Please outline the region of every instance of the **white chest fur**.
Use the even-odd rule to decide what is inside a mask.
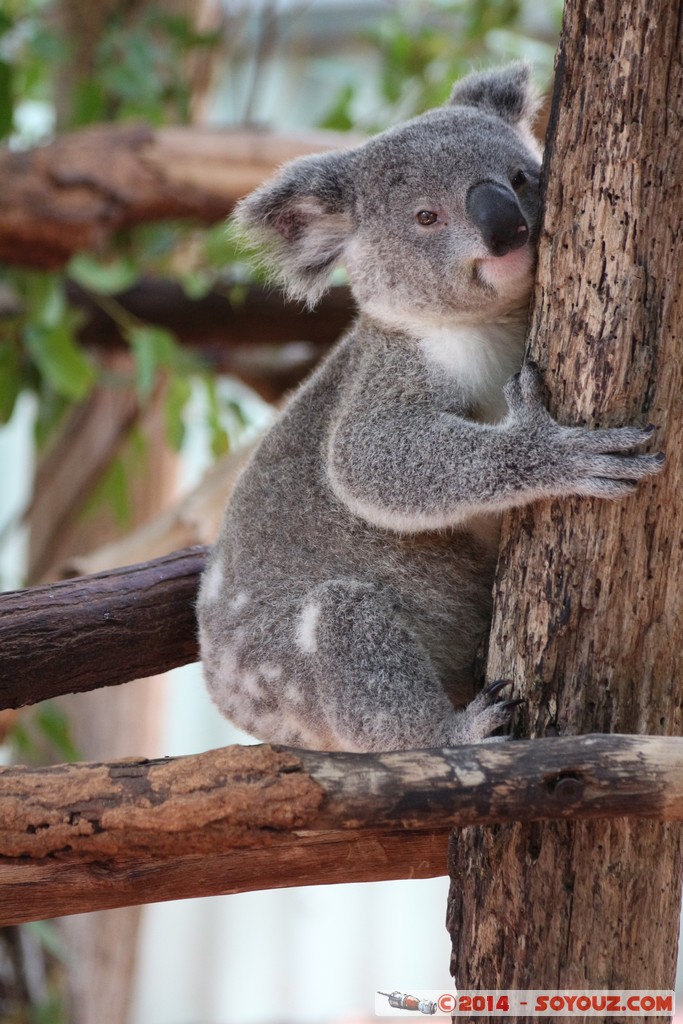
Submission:
[[[502,389],[508,378],[519,369],[523,358],[525,325],[516,323],[479,325],[462,324],[458,325],[431,326],[420,331],[419,346],[430,366],[437,372],[450,377],[475,405],[479,419],[485,422],[496,422],[505,416],[507,408]]]

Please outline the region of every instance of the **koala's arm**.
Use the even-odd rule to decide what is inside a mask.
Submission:
[[[406,533],[455,526],[478,514],[500,511],[545,497],[577,494],[616,499],[634,491],[637,480],[660,471],[665,457],[632,452],[651,438],[652,429],[631,427],[593,430],[560,426],[546,410],[539,375],[533,364],[527,364],[504,388],[509,414],[498,424],[484,424],[431,407],[427,401],[398,401],[391,396],[370,406],[360,388],[357,399],[347,400],[333,425],[328,444],[327,476],[334,493],[350,510],[372,524]]]

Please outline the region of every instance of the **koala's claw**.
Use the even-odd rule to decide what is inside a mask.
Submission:
[[[498,694],[504,688],[513,685],[512,680],[496,680],[489,684],[483,689],[482,694],[488,697],[492,698]]]
[[[503,701],[496,701],[495,697],[506,687],[512,685],[510,680],[498,680],[486,686],[464,710],[459,717],[458,734],[454,739],[456,743],[479,743],[487,740],[496,729],[508,725],[514,709],[525,701],[521,698],[515,698]]]

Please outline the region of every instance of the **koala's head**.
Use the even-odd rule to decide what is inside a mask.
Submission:
[[[529,296],[540,213],[538,181],[541,155],[530,131],[537,105],[527,65],[518,63],[496,71],[471,74],[455,86],[448,104],[382,133],[353,149],[300,158],[283,167],[277,176],[238,204],[236,222],[250,242],[265,242],[265,261],[291,295],[315,302],[327,286],[331,269],[340,264],[346,267],[354,294],[362,310],[391,325],[407,326],[414,322],[483,321],[502,318],[525,305]]]

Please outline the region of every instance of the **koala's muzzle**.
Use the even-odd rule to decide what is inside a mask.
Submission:
[[[529,228],[513,190],[494,182],[484,181],[472,187],[467,194],[466,205],[468,214],[481,233],[482,239],[493,256],[502,256],[523,246],[529,238]]]

